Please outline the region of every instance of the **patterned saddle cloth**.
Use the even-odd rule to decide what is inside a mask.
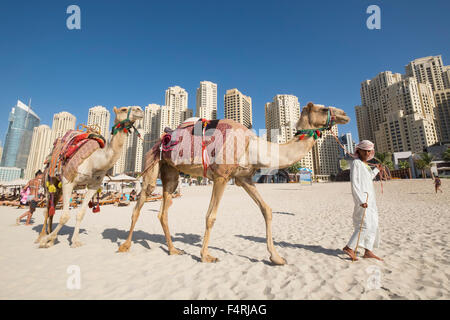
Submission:
[[[246,127],[241,124],[229,119],[213,120],[205,121],[195,119],[183,123],[174,130],[166,130],[160,139],[146,155],[146,159],[145,170],[153,165],[154,162],[161,159],[168,161],[174,165],[187,164],[196,164],[204,167],[204,176],[206,176],[206,170],[210,170],[216,174],[224,177],[229,176],[233,170],[239,166],[239,161],[246,151],[249,143],[249,136],[254,134],[248,131]]]
[[[71,181],[75,178],[79,165],[95,151],[100,148],[104,148],[105,144],[105,139],[100,135],[94,133],[75,130],[69,130],[63,137],[56,139],[52,150],[45,162],[46,166],[46,174],[49,177],[57,177],[59,181],[63,175],[67,180]]]

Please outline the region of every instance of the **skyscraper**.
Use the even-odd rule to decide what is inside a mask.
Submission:
[[[252,128],[252,101],[251,97],[243,95],[238,89],[234,88],[234,89],[227,90],[224,96],[224,117],[227,119],[231,119],[242,124],[248,128]]]
[[[422,152],[425,148],[441,139],[441,126],[445,126],[445,106],[445,94],[436,94],[443,91],[446,83],[447,67],[443,66],[441,56],[420,58],[410,62],[405,68],[407,75],[393,74],[389,71],[382,72],[373,79],[361,82],[361,106],[355,107],[359,137],[360,140],[367,139],[375,142],[375,149],[380,152],[398,152],[405,151]],[[441,107],[437,105],[438,100]]]
[[[340,154],[340,148],[332,135],[333,132],[335,136],[338,136],[338,128],[336,124],[329,130],[323,131],[322,137],[317,140],[313,148],[314,173],[316,175],[329,175],[336,174],[338,170]]]
[[[442,62],[441,54],[437,56],[429,56],[421,58],[416,59],[412,61],[405,67],[406,75],[408,77],[412,77],[416,78],[419,83],[429,83],[431,86],[433,91],[436,91],[445,89],[446,79],[444,81],[444,74],[447,70],[447,68],[444,69],[443,60]]]
[[[342,135],[341,135],[339,139],[342,144],[347,152],[351,154],[353,154],[355,151],[355,144],[352,138],[352,137],[351,133],[346,133]],[[343,156],[345,156],[344,151],[345,150],[340,149],[342,157]]]
[[[440,90],[435,92],[436,109],[435,114],[437,121],[439,125],[439,131],[440,141],[448,143],[450,140],[450,88],[448,89]]]
[[[209,119],[207,120],[217,119],[217,84],[213,83],[209,81],[200,81],[200,86],[197,90],[196,99],[196,116],[202,118]]]
[[[170,87],[166,90],[165,95],[165,105],[170,108],[170,119],[171,125],[168,127],[174,129],[180,125],[184,121],[189,118],[193,116],[193,111],[190,109],[188,109],[188,94],[185,89],[178,86],[173,86],[175,87]]]
[[[9,116],[9,123],[2,155],[1,167],[16,167],[24,170],[26,167],[30,149],[33,131],[34,127],[38,126],[40,122],[40,119],[34,111],[28,106],[18,100],[16,105],[12,109]]]
[[[63,112],[58,113],[53,115],[52,134],[52,139],[53,141],[60,137],[64,136],[65,133],[70,130],[74,130],[76,125],[76,117],[68,112],[63,111]]]
[[[95,125],[99,126],[101,135],[105,138],[106,141],[109,141],[110,123],[110,113],[105,107],[101,106],[95,106],[89,109],[87,125]]]
[[[24,176],[25,179],[30,179],[34,178],[35,172],[39,170],[43,170],[45,158],[51,151],[53,144],[52,135],[52,131],[49,126],[45,125],[41,125],[34,128],[32,140],[30,150],[30,154],[27,163],[27,165]]]
[[[267,102],[265,105],[265,119],[268,141],[279,143],[285,143],[292,139],[292,138],[296,132],[296,125],[300,118],[300,105],[297,97],[293,95],[276,95],[271,102]]]

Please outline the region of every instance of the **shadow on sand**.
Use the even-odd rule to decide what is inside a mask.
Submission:
[[[325,248],[321,246],[316,245],[312,245],[294,244],[283,241],[274,241],[274,245],[282,247],[296,248],[308,250],[315,253],[326,254],[324,255],[334,256],[344,260],[346,260],[339,255],[346,255],[343,251],[339,249],[331,249]],[[237,237],[256,242],[266,243],[266,238],[250,236],[238,235],[234,235]]]
[[[68,239],[69,243],[69,245],[72,245],[72,243],[71,239],[75,228],[70,226],[64,225],[58,233],[58,237],[61,236],[69,235]],[[41,232],[43,225],[44,224],[40,224],[33,227],[32,230],[36,231],[39,234]],[[87,234],[86,229],[84,229],[80,228],[79,233],[80,234]],[[57,223],[53,223],[53,229],[51,230],[55,230],[55,229],[58,224]],[[57,244],[60,242],[57,237],[57,241],[56,239],[55,244]]]
[[[275,211],[271,213],[275,214],[290,215],[294,216],[296,214],[287,212],[281,212]]]

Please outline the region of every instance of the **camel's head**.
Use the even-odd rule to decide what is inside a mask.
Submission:
[[[327,107],[320,105],[314,105],[311,101],[302,110],[300,119],[297,125],[297,130],[304,129],[313,129],[322,128],[329,125],[330,121],[329,116],[334,117],[334,122],[337,124],[344,124],[349,123],[350,119],[343,110],[333,107]]]
[[[144,113],[140,106],[131,106],[129,107],[124,107],[118,108],[114,107],[114,113],[116,114],[115,123],[117,123],[126,120],[127,118],[133,123],[136,121],[144,118]]]

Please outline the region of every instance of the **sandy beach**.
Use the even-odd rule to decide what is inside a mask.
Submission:
[[[15,226],[15,219],[26,210],[0,206],[0,299],[450,299],[450,252],[449,248],[450,212],[449,181],[443,179],[443,194],[435,194],[432,179],[422,180],[389,181],[384,186],[384,194],[380,193],[380,184],[376,183],[377,201],[380,219],[381,246],[373,251],[386,260],[382,262],[364,258],[352,263],[342,251],[353,230],[352,223],[353,204],[349,182],[321,183],[306,187],[295,184],[260,184],[256,187],[273,210],[273,233],[276,249],[289,263],[284,266],[274,266],[270,263],[265,241],[265,224],[259,209],[242,189],[233,185],[228,186],[220,205],[210,242],[210,253],[219,258],[219,262],[212,264],[200,263],[199,258],[205,223],[205,215],[212,190],[211,186],[182,187],[182,197],[175,199],[169,213],[169,223],[175,246],[186,253],[180,256],[169,256],[161,226],[157,218],[160,202],[145,203],[137,224],[131,249],[129,253],[117,253],[117,249],[127,236],[134,203],[127,207],[103,206],[98,214],[88,211],[82,223],[80,237],[84,245],[74,249],[70,247],[70,239],[74,228],[76,209],[72,210],[72,218],[60,232],[57,243],[49,249],[40,249],[34,242],[43,224],[43,209],[37,209],[31,226]],[[81,276],[80,289],[67,288],[70,266],[78,266]],[[62,213],[57,210],[55,223]]]

